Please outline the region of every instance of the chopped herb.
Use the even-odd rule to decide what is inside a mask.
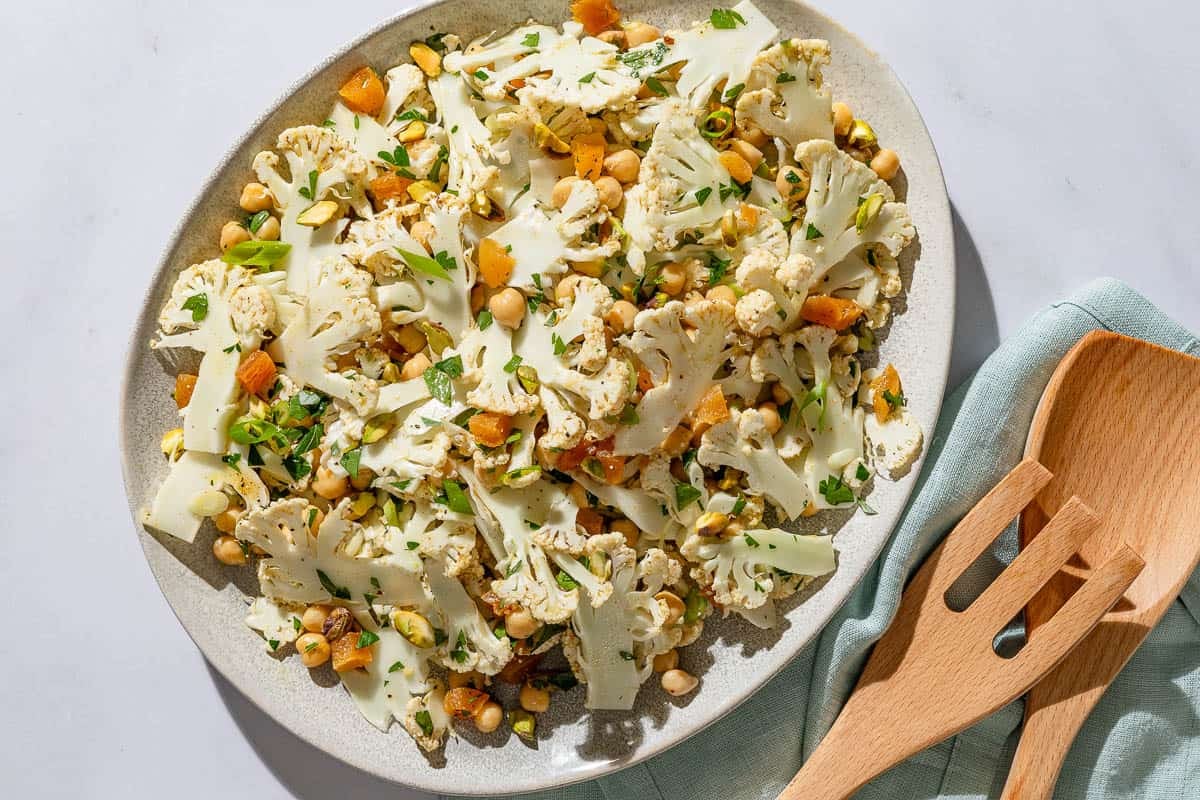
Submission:
[[[419,542],[413,541],[406,541],[406,548],[411,551],[412,550],[416,550],[419,546]]]
[[[745,87],[745,83],[739,83],[724,92],[723,98],[723,102],[728,103],[734,99],[742,92]]]
[[[796,76],[784,71],[777,76],[776,83],[781,84],[797,81]]]
[[[821,481],[818,486],[819,491],[831,505],[838,505],[853,502],[855,498],[853,491],[839,476],[830,475],[829,477]]]
[[[434,628],[435,646],[440,646],[446,642],[448,638],[445,631],[439,628]]]
[[[874,515],[879,513],[869,505],[868,505],[866,501],[861,498],[856,498],[855,501],[865,515]]]
[[[486,71],[482,69],[479,69],[472,73],[474,77],[482,82],[485,82],[490,79]]]
[[[246,445],[255,444],[270,441],[281,446],[287,445],[288,438],[278,426],[266,421],[251,417],[247,417],[237,421],[230,427],[228,432],[230,437],[235,443]]]
[[[567,346],[559,335],[552,332],[551,339],[554,355],[561,355],[566,352]]]
[[[317,569],[316,573],[322,586],[332,597],[347,600],[351,600],[351,595],[348,589],[335,585],[330,578],[324,571]]]
[[[241,352],[240,343],[233,343],[235,344],[228,346],[230,347],[223,348],[223,352],[229,354],[235,352]]]
[[[669,93],[661,81],[654,77],[650,77],[646,79],[645,84],[651,91],[660,96],[666,97]]]
[[[685,483],[677,483],[675,486],[675,493],[676,507],[677,511],[681,511],[701,497],[701,492],[697,489],[689,484]]]
[[[248,217],[244,226],[252,233],[257,233],[270,215],[269,211],[264,209]]]
[[[395,121],[426,121],[426,117],[424,112],[419,108],[413,107],[403,111],[398,111],[395,117]]]
[[[460,355],[455,355],[449,358],[444,359],[436,363],[433,368],[441,371],[453,378],[457,378],[461,376],[463,372],[463,364]]]
[[[695,196],[698,204],[702,206],[711,195],[712,191],[712,187],[703,187],[695,192]]]
[[[451,421],[453,424],[459,427],[465,427],[468,421],[477,414],[480,413],[478,409],[472,408],[468,408],[454,417]]]
[[[531,474],[540,474],[542,468],[538,465],[528,465],[505,472],[501,479],[501,483],[510,486],[513,482]]]
[[[528,48],[535,48],[539,46],[540,40],[540,33],[534,32],[536,33],[526,34],[522,40],[521,45]]]
[[[388,669],[388,674],[393,673],[404,669],[404,664],[400,661],[395,661]]]
[[[866,465],[860,463],[856,469],[856,478],[861,481],[867,480],[870,476],[869,470],[864,466]]]
[[[316,170],[311,170],[308,175],[308,185],[300,188],[298,192],[301,196],[311,201],[315,201],[316,196],[319,172]]]
[[[618,422],[623,425],[637,425],[639,420],[635,405],[629,404],[624,407],[618,417]]]
[[[633,661],[635,657],[631,652],[623,650],[622,649],[619,653],[620,658],[626,661]]]
[[[745,25],[746,21],[738,12],[732,9],[726,9],[719,8],[711,10],[710,21],[714,28],[721,29],[734,29],[739,24]]]
[[[444,405],[450,406],[452,400],[452,389],[450,376],[441,370],[430,368],[423,373],[424,380],[431,395]]]
[[[201,293],[191,296],[186,299],[182,305],[182,310],[188,311],[192,311],[192,322],[199,322],[205,319],[208,313],[208,298],[206,293]]]
[[[297,632],[301,631],[302,625],[300,619],[294,616],[292,618],[293,629]]]
[[[308,645],[305,646],[304,651],[305,653],[309,653],[316,649],[319,645],[319,642],[315,641],[311,641]]]
[[[279,646],[280,643],[279,640],[273,639],[268,639],[268,643],[272,651],[276,650]]]
[[[802,412],[807,406],[815,402],[820,410],[817,420],[817,427],[820,431],[823,427],[826,405],[825,398],[827,391],[827,382],[818,382],[806,395],[801,404],[798,410]]]
[[[882,397],[887,403],[891,411],[907,405],[907,400],[903,393],[894,394],[885,388],[882,392]]]
[[[231,453],[221,457],[222,461],[231,467],[236,469],[241,457],[241,453]]]
[[[480,311],[476,319],[476,323],[479,330],[483,331],[490,327],[493,322],[494,318],[492,314],[489,310],[485,309]]]
[[[403,492],[407,490],[413,479],[409,478],[398,481],[393,481],[390,485],[398,491]]]
[[[579,585],[569,574],[564,571],[558,573],[556,576],[556,581],[559,587],[565,591],[569,591],[578,587]]]
[[[505,578],[511,577],[516,574],[521,570],[523,564],[522,560],[517,560],[508,566],[505,572]]]
[[[318,422],[304,431],[304,433],[296,443],[293,450],[293,454],[300,455],[308,452],[314,449],[319,445],[324,433],[323,423]]]
[[[443,264],[433,258],[423,255],[396,248],[411,270],[439,279],[450,282],[452,279]]]
[[[736,516],[740,515],[747,505],[747,501],[744,495],[740,494],[731,511],[732,516],[736,517]]]
[[[466,515],[472,515],[473,512],[467,496],[462,487],[458,482],[446,478],[443,482],[443,487],[446,497],[446,505],[454,512]]]
[[[382,160],[397,167],[406,167],[411,166],[409,155],[405,146],[401,144],[396,146],[392,153],[380,150],[377,155]]]
[[[760,543],[755,539],[748,533],[744,533],[744,538],[748,546],[752,548],[756,548],[760,547]]]
[[[339,460],[339,464],[345,469],[352,479],[358,477],[361,455],[361,446],[347,451],[343,454]]]
[[[432,736],[434,728],[431,716],[428,710],[424,709],[415,713],[414,720],[420,728],[425,736]]]
[[[823,233],[811,223],[808,223],[805,232],[805,239],[809,241],[821,238],[823,237]],[[790,175],[794,175],[794,173],[789,173]]]
[[[511,374],[515,372],[522,362],[522,356],[514,354],[510,360],[504,365],[503,370],[507,373]]]
[[[715,252],[708,252],[708,284],[711,286],[718,284],[724,279],[731,264],[731,259],[722,258]]]
[[[686,469],[696,457],[698,451],[694,448],[690,448],[685,451],[681,457],[681,462]]]
[[[289,454],[282,459],[283,465],[292,478],[297,481],[301,480],[311,472],[311,466],[308,461],[298,456]]]
[[[589,83],[594,79],[596,74],[595,72],[592,72],[578,79],[578,83],[584,84]]]
[[[685,598],[685,606],[684,623],[691,624],[701,619],[707,611],[709,606],[707,599],[697,588],[692,587]]]
[[[453,658],[456,663],[464,663],[467,659],[469,654],[465,647],[466,643],[465,633],[460,631],[456,640],[456,645],[454,649],[450,651],[449,655]]]
[[[637,48],[617,55],[617,59],[629,69],[632,77],[636,78],[640,77],[640,72],[648,67],[657,66],[662,63],[668,51],[667,45],[661,39],[652,44],[654,45]]]

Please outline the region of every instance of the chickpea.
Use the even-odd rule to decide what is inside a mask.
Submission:
[[[679,660],[678,652],[675,648],[664,653],[661,653],[653,657],[653,670],[658,673],[664,673],[677,668]]]
[[[771,395],[776,404],[781,405],[791,400],[790,394],[788,392],[782,385],[778,383],[771,384]]]
[[[662,36],[661,31],[655,26],[642,22],[635,22],[625,27],[625,37],[628,48],[633,48],[643,44],[657,40]]]
[[[751,126],[738,126],[738,138],[760,150],[767,144],[768,140],[766,133],[759,128]]]
[[[314,632],[306,632],[298,637],[295,644],[303,665],[311,669],[318,667],[327,662],[331,654],[331,648],[330,644],[324,635]]]
[[[360,467],[355,475],[350,478],[350,483],[353,488],[360,492],[365,491],[370,485],[375,475],[371,469],[364,467]]]
[[[778,191],[785,201],[792,202],[803,200],[807,196],[810,185],[809,176],[801,169],[791,165],[780,167],[775,183]]]
[[[673,696],[679,697],[688,694],[696,688],[699,682],[697,678],[682,669],[675,668],[668,670],[662,674],[661,683],[663,689]]]
[[[316,475],[312,482],[312,489],[318,495],[327,500],[336,500],[347,493],[349,482],[347,476],[338,476],[326,467],[320,466],[316,471]]]
[[[731,148],[720,152],[717,159],[736,182],[744,184],[749,182],[753,176],[753,169],[749,162],[737,152]]]
[[[219,532],[226,534],[233,534],[237,523],[244,514],[244,509],[232,506],[213,517],[214,523]]]
[[[473,314],[477,314],[482,309],[486,302],[486,290],[483,284],[475,284],[470,291],[470,305]]]
[[[430,359],[423,353],[418,353],[409,360],[405,362],[400,372],[400,377],[402,381],[410,380],[422,376],[426,370],[432,366]]]
[[[222,535],[215,540],[212,547],[214,555],[220,563],[233,566],[244,565],[247,561],[247,556],[238,540],[228,535]]]
[[[301,617],[301,625],[306,631],[314,633],[322,633],[325,622],[332,609],[330,606],[319,604],[308,605],[303,613]]]
[[[666,438],[662,443],[660,447],[664,453],[672,457],[681,456],[686,449],[691,438],[692,432],[687,428],[681,425],[675,428]]]
[[[497,323],[514,330],[519,327],[526,313],[526,304],[525,299],[521,292],[516,289],[508,287],[493,295],[487,305]]]
[[[763,161],[764,155],[760,149],[749,142],[739,138],[731,141],[729,145],[729,150],[739,155],[748,163],[752,170],[757,168]]]
[[[275,216],[268,216],[261,225],[255,236],[258,240],[269,241],[277,241],[280,237],[281,233],[280,222]]]
[[[463,672],[450,671],[447,680],[449,688],[458,688],[466,686],[481,690],[483,687],[483,677],[479,672],[472,670],[473,671]]]
[[[781,428],[782,422],[776,404],[772,402],[768,402],[758,406],[758,411],[763,421],[764,426],[769,434],[774,435]]]
[[[608,127],[606,122],[602,118],[594,117],[587,117],[587,124],[591,133],[603,135],[607,133]]]
[[[503,721],[504,714],[503,709],[500,705],[493,701],[488,701],[479,710],[474,719],[474,723],[478,731],[485,734],[495,732]]]
[[[435,230],[432,224],[425,220],[420,220],[413,223],[410,229],[411,236],[427,250],[430,250],[430,243],[435,233]]]
[[[571,262],[571,267],[577,272],[588,277],[599,278],[604,274],[606,266],[604,259],[597,259],[588,261],[575,261]]]
[[[219,242],[221,250],[225,251],[236,245],[250,240],[252,235],[240,224],[233,221],[226,222],[220,232]]]
[[[587,491],[580,483],[572,483],[568,490],[568,493],[574,503],[580,508],[587,508],[590,504],[587,495]]]
[[[245,212],[252,213],[271,209],[273,205],[273,198],[269,190],[263,184],[256,182],[250,182],[245,185],[240,196],[239,205]]]
[[[621,185],[616,178],[608,175],[603,175],[595,181],[595,186],[598,192],[601,204],[612,210],[618,208],[623,200],[624,195]]]
[[[555,285],[555,298],[560,304],[573,299],[575,295],[575,289],[581,277],[578,273],[568,273]]]
[[[602,31],[597,37],[600,40],[613,45],[621,49],[625,49],[627,45],[627,39],[624,31],[616,30]]]
[[[572,190],[573,185],[580,179],[575,176],[567,176],[558,180],[553,187],[551,201],[554,207],[560,209],[566,204]]]
[[[634,304],[625,300],[619,300],[614,302],[610,310],[604,319],[615,332],[628,332],[632,330],[638,310]]]
[[[621,534],[625,537],[626,543],[630,548],[636,548],[637,543],[641,533],[635,523],[627,519],[619,519],[612,521],[610,528],[611,532]]]
[[[835,101],[832,105],[835,135],[839,137],[844,137],[848,135],[853,124],[854,118],[852,111],[845,103]]]
[[[624,149],[608,155],[603,162],[604,171],[613,178],[623,184],[629,184],[637,181],[640,169],[640,156],[632,149]]]
[[[550,693],[547,689],[535,687],[530,683],[524,683],[521,688],[519,694],[519,702],[522,708],[532,713],[543,713],[549,708],[550,700]]]
[[[660,288],[669,295],[678,295],[683,289],[686,282],[686,271],[682,263],[670,262],[663,267],[661,271],[661,281]]]
[[[520,609],[507,615],[505,619],[505,629],[511,639],[524,639],[531,635],[540,627],[538,623],[526,609]]]
[[[895,151],[884,148],[879,150],[871,160],[869,165],[874,172],[882,179],[886,181],[892,180],[898,173],[900,166],[900,161],[898,155]]]
[[[707,290],[706,299],[713,301],[722,302],[732,306],[736,306],[737,300],[736,294],[730,286],[724,285],[719,285]]]
[[[394,333],[394,337],[398,344],[409,354],[414,354],[424,349],[427,343],[426,337],[416,325],[410,324],[401,327]]]
[[[705,297],[702,293],[696,290],[690,290],[685,296],[683,301],[686,307],[693,308],[704,301]]]

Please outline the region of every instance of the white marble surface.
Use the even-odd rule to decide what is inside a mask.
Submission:
[[[194,191],[225,148],[279,91],[328,51],[405,4],[373,2],[152,3],[146,0],[6,2],[0,8],[6,46],[0,49],[1,96],[9,110],[0,133],[8,179],[0,200],[0,237],[7,290],[0,294],[0,331],[10,344],[0,354],[6,424],[0,427],[2,554],[0,580],[8,600],[0,649],[0,766],[5,796],[95,798],[332,797],[417,799],[323,757],[260,714],[209,670],[162,600],[131,534],[119,474],[116,425],[119,376],[130,324],[159,251]],[[921,107],[941,153],[958,225],[960,294],[952,382],[956,382],[1031,312],[1098,275],[1120,276],[1193,329],[1200,329],[1200,273],[1195,260],[1198,110],[1183,103],[1200,68],[1193,35],[1200,26],[1200,6],[1167,2],[968,3],[819,2],[890,61]]]

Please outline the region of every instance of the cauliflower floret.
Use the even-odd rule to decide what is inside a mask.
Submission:
[[[244,621],[248,627],[261,633],[263,637],[265,649],[272,654],[278,652],[282,646],[295,641],[301,628],[299,624],[300,617],[303,613],[305,607],[279,603],[270,598],[260,597],[252,601]]]
[[[358,270],[343,257],[322,260],[304,310],[270,346],[272,357],[283,364],[293,380],[345,401],[361,416],[369,414],[377,400],[378,386],[375,381],[356,371],[335,372],[327,369],[327,363],[336,356],[354,351],[366,339],[377,334],[381,327],[380,315],[370,298],[371,279],[369,274]]]
[[[569,494],[563,492],[551,501],[547,518],[544,524],[533,532],[533,541],[545,550],[575,556],[582,555],[588,542],[587,534],[580,531],[576,518],[579,508]]]
[[[589,372],[602,368],[608,357],[608,348],[603,319],[612,307],[614,300],[607,287],[595,278],[583,277],[575,285],[574,296],[559,313],[559,318],[553,329],[553,333],[568,349],[567,358],[572,367]],[[572,348],[572,344],[582,336],[578,348]]]
[[[379,637],[371,662],[362,668],[340,673],[341,682],[367,720],[382,731],[387,731],[393,719],[404,720],[409,713],[408,708],[411,699],[421,700],[421,696],[440,686],[436,681],[430,682],[428,652],[414,646],[390,626],[381,628],[366,610],[355,607],[353,613],[360,626]],[[432,726],[436,729],[439,725],[444,729],[445,723],[439,722]],[[441,710],[440,699],[436,707]]]
[[[314,538],[310,528],[318,510],[302,497],[277,500],[264,508],[251,511],[239,520],[235,532],[238,539],[260,547],[270,553],[258,563],[258,576],[263,596],[289,603],[329,603],[332,599],[350,600],[370,595],[380,604],[413,605],[424,602],[425,594],[421,579],[422,570],[419,558],[413,553],[397,553],[375,558],[364,558],[348,555],[344,545],[363,534],[361,526],[345,517],[351,500],[344,499],[328,513]]]
[[[170,471],[159,487],[151,506],[143,512],[143,521],[148,526],[191,543],[205,517],[195,511],[195,499],[203,493],[231,489],[241,496],[248,511],[262,508],[270,502],[269,492],[254,470],[248,466],[244,447],[235,446],[232,451],[238,455],[236,467],[231,466],[218,455],[188,450],[171,464]]]
[[[617,430],[614,453],[629,455],[648,452],[658,447],[696,405],[714,383],[714,375],[727,359],[726,338],[734,323],[734,311],[725,303],[705,300],[689,307],[678,301],[670,301],[661,308],[640,311],[635,320],[635,332],[628,337],[626,346],[636,354],[651,373],[655,385],[644,394],[636,409],[638,420],[635,424],[621,427]],[[693,328],[689,331],[683,327],[684,320]]]
[[[553,451],[564,451],[575,447],[582,439],[586,430],[586,422],[570,408],[555,391],[543,386],[539,391],[539,396],[547,417],[547,428],[537,442],[544,448]]]
[[[762,336],[789,330],[797,324],[806,294],[805,290],[812,272],[812,262],[804,255],[792,255],[781,261],[770,251],[763,247],[749,252],[738,266],[735,275],[736,282],[746,293],[738,299],[736,309],[737,321],[742,330],[754,336]]]
[[[882,249],[869,246],[851,254],[841,262],[833,267],[812,288],[813,294],[826,294],[852,300],[866,312],[869,325],[876,329],[886,324],[892,306],[887,300],[896,296],[902,288],[898,261]]]
[[[710,589],[717,604],[745,609],[753,609],[764,605],[773,594],[782,573],[806,576],[821,576],[833,571],[837,565],[831,536],[811,536],[794,534],[780,529],[755,529],[727,539],[703,537],[693,534],[681,545],[681,552],[688,560],[699,564],[692,571],[692,577]]]
[[[661,39],[633,48],[620,56],[626,71],[635,77],[647,76],[682,62],[686,62],[675,88],[681,96],[688,98],[692,109],[699,109],[707,103],[714,89],[723,82],[727,88],[745,84],[759,52],[778,36],[778,29],[748,0],[744,0],[727,11],[725,24],[718,29],[710,19],[700,23],[685,31],[673,31],[669,33],[672,45]]]
[[[466,440],[465,432],[449,421],[466,409],[457,402],[448,407],[434,398],[421,405],[414,407],[407,415],[403,423],[377,442],[364,446],[361,451],[360,464],[381,475],[385,474],[401,480],[421,480],[438,477],[450,469],[451,451],[457,437]]]
[[[864,245],[879,245],[893,258],[911,242],[915,233],[906,204],[895,202],[894,191],[868,167],[841,150],[832,141],[815,140],[801,143],[796,150],[796,159],[811,176],[811,187],[806,199],[804,217],[792,227],[791,253],[807,256],[812,261],[813,269],[809,285],[820,279],[833,267]],[[875,196],[882,198],[882,204],[873,217],[865,214]]]
[[[440,682],[435,679],[431,682],[434,686],[424,695],[411,697],[406,704],[402,722],[404,728],[423,750],[430,752],[440,748],[451,725],[451,720],[443,707],[445,691]]]
[[[476,278],[475,266],[465,252],[463,241],[463,220],[470,214],[466,202],[450,194],[440,194],[427,206],[426,219],[435,229],[430,245],[435,260],[447,276],[432,277],[427,274],[417,274],[417,266],[410,261],[410,267],[424,297],[425,303],[421,312],[424,318],[456,335],[469,327],[472,317],[469,295]]]
[[[355,221],[349,227],[344,245],[344,254],[353,262],[371,270],[378,279],[394,278],[404,273],[407,264],[400,251],[425,255],[425,250],[411,235],[403,224],[404,216],[399,207],[393,206],[375,214],[372,218]]]
[[[430,80],[429,89],[441,117],[441,125],[448,133],[449,174],[447,188],[456,191],[461,197],[468,198],[475,192],[491,190],[497,178],[496,155],[491,142],[491,133],[481,121],[475,109],[468,86],[458,73],[444,72],[439,76]],[[435,181],[439,176],[429,176]]]
[[[780,456],[760,413],[753,408],[742,411],[732,410],[730,419],[713,426],[703,434],[696,460],[706,467],[728,466],[746,473],[748,492],[767,496],[790,518],[797,518],[807,505],[808,491],[805,482]]]
[[[419,110],[425,122],[432,119],[433,102],[426,88],[425,76],[416,65],[406,63],[390,68],[385,74],[387,89],[385,100],[378,117],[389,128],[389,132],[394,134],[406,127],[413,120],[397,118],[406,111],[414,109]]]
[[[906,408],[898,408],[891,413],[886,421],[880,423],[874,414],[867,414],[865,420],[865,432],[871,465],[890,480],[897,480],[905,475],[919,456],[923,446],[923,432],[921,426]]]
[[[528,413],[539,405],[539,395],[526,392],[521,386],[512,363],[513,358],[512,335],[503,325],[493,324],[482,330],[476,327],[469,330],[457,350],[464,367],[462,378],[464,385],[471,387],[466,396],[467,403],[487,411],[511,415]]]
[[[567,201],[561,210],[548,215],[536,205],[531,205],[488,236],[508,250],[516,265],[507,285],[531,292],[536,291],[539,281],[548,283],[550,279],[567,271],[569,262],[593,261],[615,255],[621,244],[614,236],[603,242],[585,242],[582,238],[608,218],[608,212],[600,206],[598,193],[591,181],[578,181],[573,186]]]
[[[513,655],[508,637],[498,638],[480,612],[475,602],[457,578],[448,575],[449,566],[432,558],[427,565],[426,578],[434,607],[430,612],[440,615],[447,638],[442,648],[442,663],[449,669],[460,672],[477,671],[486,675],[493,675],[499,672]]]
[[[736,207],[739,196],[731,177],[718,158],[718,152],[703,138],[690,113],[677,105],[667,111],[665,121],[656,128],[650,148],[641,163],[638,184],[626,194],[626,229],[633,245],[645,251],[673,249],[683,231],[707,228],[717,223],[727,209]]]
[[[620,110],[633,101],[641,83],[618,70],[618,49],[613,45],[583,34],[583,27],[574,21],[562,25],[562,36],[548,26],[528,26],[519,28],[490,44],[475,43],[470,52],[449,54],[445,61],[446,68],[468,74],[485,97],[494,100],[504,99],[509,81],[522,78],[526,85],[516,93],[524,101],[549,103],[578,108],[590,114],[606,109]],[[494,70],[484,69],[488,64],[495,64]]]
[[[475,547],[475,529],[471,522],[442,505],[433,503],[421,496],[410,500],[402,501],[395,517],[396,527],[384,519],[388,532],[384,543],[389,552],[398,553],[415,549],[425,559],[439,559],[448,575],[465,580],[482,575]]]
[[[316,279],[319,263],[337,252],[336,239],[344,226],[344,221],[331,222],[314,229],[297,223],[298,216],[317,201],[330,199],[366,210],[364,182],[368,169],[367,162],[343,139],[328,128],[309,125],[283,130],[276,145],[287,161],[290,179],[283,178],[279,172],[280,158],[275,152],[261,151],[254,159],[253,167],[258,179],[270,189],[281,217],[281,239],[292,246],[285,260],[288,292],[305,296]]]
[[[822,68],[831,62],[828,42],[816,39],[788,39],[758,54],[746,84],[747,89],[736,101],[736,118],[739,125],[759,128],[769,136],[781,138],[792,148],[805,141],[815,139],[833,140],[832,100],[829,92],[822,87]]]
[[[245,270],[215,259],[190,266],[181,272],[159,317],[160,336],[151,346],[156,349],[187,348],[203,353],[191,401],[184,409],[184,445],[187,450],[223,454],[228,446],[228,428],[236,412],[239,389],[236,374],[243,352],[257,348],[266,330],[273,321],[273,301]]]

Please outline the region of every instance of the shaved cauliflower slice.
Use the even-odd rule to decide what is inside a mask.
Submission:
[[[898,295],[902,287],[898,261],[882,249],[869,246],[854,252],[841,262],[830,269],[811,290],[813,294],[826,294],[852,300],[866,312],[868,322],[873,329],[885,326],[892,307],[888,300]]]
[[[406,704],[402,724],[405,729],[423,750],[430,752],[440,748],[451,725],[451,718],[444,709],[445,690],[440,681],[434,678],[431,682],[432,688],[423,695],[411,697]]]
[[[255,283],[251,273],[240,267],[232,267],[217,258],[191,266],[181,272],[159,317],[160,336],[151,345],[154,349],[186,348],[198,351],[202,356],[191,400],[184,409],[184,446],[187,450],[223,454],[228,446],[228,428],[235,414],[240,390],[236,374],[243,352],[257,348],[266,330],[274,321],[274,303],[269,293]]]
[[[448,469],[454,440],[452,433],[446,429],[452,427],[449,422],[444,422],[463,410],[462,406],[447,407],[437,400],[433,399],[411,410],[403,423],[378,442],[363,446],[360,456],[360,464],[379,474],[385,474],[401,480],[421,480],[438,477]],[[431,420],[438,424],[429,424],[426,420]]]
[[[619,70],[617,47],[585,34],[581,25],[575,22],[564,22],[561,35],[548,26],[530,26],[519,28],[490,44],[479,43],[468,53],[452,53],[446,57],[445,67],[471,76],[479,90],[490,100],[503,100],[510,81],[522,78],[526,85],[517,91],[519,99],[578,108],[587,113],[596,113],[605,109],[620,110],[632,103],[641,83]],[[484,68],[495,63],[494,71]]]
[[[463,240],[463,222],[470,212],[465,202],[450,194],[441,194],[432,201],[426,211],[426,219],[435,229],[429,245],[436,261],[443,266],[450,277],[449,281],[424,275],[414,274],[425,300],[421,315],[455,335],[469,327],[472,317],[469,294],[476,278],[476,268],[467,255]],[[417,251],[418,256],[424,251]]]
[[[735,115],[739,125],[757,128],[769,136],[782,138],[792,150],[802,142],[815,139],[834,140],[831,94],[823,86],[821,70],[831,62],[828,42],[816,39],[787,39],[758,54],[747,81],[747,90],[738,97]]]
[[[377,334],[381,327],[380,316],[370,298],[371,276],[359,270],[343,257],[325,259],[319,266],[316,279],[302,314],[297,317],[269,347],[272,357],[283,364],[293,380],[345,401],[361,416],[366,416],[374,408],[378,394],[378,383],[361,373],[350,370],[339,372],[330,371],[326,366],[335,356],[353,351],[366,339]]]
[[[744,472],[749,493],[766,496],[789,518],[797,518],[807,505],[809,493],[805,481],[781,457],[760,413],[754,409],[739,411],[733,409],[729,420],[715,425],[704,433],[696,459],[706,467],[728,466]]]
[[[891,480],[898,480],[906,474],[920,455],[923,445],[923,432],[921,426],[905,407],[893,410],[887,420],[881,423],[873,413],[865,416],[865,432],[870,463],[878,472]]]
[[[444,72],[429,81],[429,89],[439,113],[441,125],[448,133],[449,173],[447,188],[455,191],[464,198],[469,198],[474,192],[491,190],[498,175],[495,152],[492,146],[491,133],[481,121],[474,107],[469,88],[463,78],[456,72]]]
[[[660,500],[640,487],[619,486],[596,480],[582,471],[572,472],[572,477],[603,504],[616,509],[633,522],[642,531],[657,540],[673,538],[678,528]]]
[[[160,485],[151,506],[143,512],[143,523],[150,527],[191,543],[205,517],[197,511],[195,500],[203,493],[231,489],[241,496],[247,508],[252,510],[265,506],[270,500],[268,491],[254,470],[247,465],[247,458],[237,458],[237,468],[231,466],[219,456],[198,451],[186,451],[172,463],[167,476]],[[233,451],[244,457],[242,448],[235,447]]]
[[[566,404],[556,391],[543,385],[539,391],[539,396],[547,417],[547,429],[538,440],[539,445],[544,448],[556,451],[564,451],[575,447],[582,439],[586,431],[586,422]]]
[[[717,86],[722,83],[727,87],[745,85],[760,51],[774,41],[779,32],[775,25],[748,0],[744,0],[727,11],[726,26],[717,28],[711,19],[700,23],[685,31],[670,31],[671,45],[660,39],[631,49],[620,56],[626,72],[635,77],[648,76],[679,63],[685,63],[676,85],[677,92],[688,100],[691,108],[698,110],[704,106]]]
[[[367,613],[358,612],[354,615],[364,630],[369,630],[379,637],[370,663],[361,668],[341,673],[341,682],[365,718],[380,731],[387,731],[393,719],[404,721],[409,713],[408,708],[411,701],[420,700],[438,685],[435,679],[431,683],[427,653],[414,646],[390,626],[378,627]],[[439,746],[432,736],[422,745]],[[419,726],[414,726],[420,734],[419,742],[427,737]],[[441,723],[440,728],[444,731],[448,723]],[[435,734],[440,726],[434,724]]]
[[[486,675],[493,675],[499,672],[513,655],[508,637],[497,637],[469,594],[458,579],[447,574],[447,566],[434,558],[427,565],[426,578],[433,601],[434,611],[441,617],[443,629],[447,635],[442,662],[448,669],[460,672],[477,671]]]
[[[235,532],[238,539],[263,548],[269,554],[258,563],[258,576],[263,596],[289,603],[328,603],[334,600],[356,601],[370,594],[379,604],[414,605],[423,602],[425,595],[421,579],[422,570],[419,558],[413,553],[398,553],[376,558],[361,558],[349,555],[342,548],[361,529],[361,525],[346,518],[350,499],[345,499],[329,512],[314,537],[310,529],[318,511],[303,498],[288,498],[248,513],[239,520]]]
[[[804,217],[792,228],[791,253],[805,256],[812,261],[813,268],[810,285],[820,279],[831,269],[864,245],[879,245],[893,258],[911,242],[915,233],[906,205],[895,201],[894,191],[868,167],[841,150],[831,141],[815,140],[800,144],[796,150],[796,158],[811,176],[811,187],[806,199]],[[860,202],[877,195],[882,198],[882,205],[873,217],[865,220],[860,212]],[[860,227],[855,218],[863,220]]]
[[[799,535],[775,528],[750,530],[729,538],[712,538],[690,535],[681,547],[681,552],[688,560],[699,564],[692,571],[692,576],[712,591],[714,600],[720,605],[749,610],[763,606],[772,595],[781,573],[808,576],[820,576],[832,572],[837,564],[831,536]]]
[[[512,333],[500,324],[493,324],[484,329],[470,328],[456,351],[462,359],[464,370],[462,377],[463,384],[471,387],[466,396],[467,402],[486,411],[510,415],[529,413],[540,404],[538,395],[528,393],[521,387],[514,368],[509,367],[513,358]]]
[[[272,151],[262,151],[254,157],[253,167],[258,179],[270,189],[280,215],[281,237],[291,248],[285,260],[288,291],[294,295],[305,296],[316,281],[320,262],[338,252],[337,239],[345,225],[343,220],[331,221],[315,229],[296,222],[300,214],[318,201],[333,199],[341,205],[347,203],[365,212],[370,205],[366,203],[363,183],[368,173],[368,163],[355,152],[351,145],[329,128],[308,125],[284,130],[279,136],[276,145],[287,161],[290,178],[286,179],[279,173],[280,157]]]
[[[385,100],[378,117],[393,135],[408,125],[412,121],[396,119],[407,110],[414,108],[420,110],[426,122],[434,118],[430,112],[433,107],[432,100],[427,90],[425,76],[415,64],[407,63],[398,65],[388,70],[385,74],[387,89]]]
[[[305,607],[279,603],[271,598],[259,597],[252,601],[244,621],[248,627],[262,634],[266,651],[270,653],[277,653],[282,646],[295,641],[301,628],[299,621]]]
[[[641,163],[638,184],[626,193],[626,228],[634,245],[645,251],[674,249],[682,232],[710,227],[718,222],[727,208],[736,208],[739,193],[732,191],[733,179],[719,160],[718,153],[702,136],[691,115],[683,108],[675,107],[666,112],[667,119],[656,128],[650,147]]]
[[[636,316],[634,332],[628,338],[626,346],[636,354],[651,373],[655,386],[645,392],[636,409],[638,422],[618,428],[616,435],[614,453],[628,455],[648,452],[658,447],[696,405],[715,381],[714,375],[727,359],[726,339],[734,323],[734,311],[726,303],[706,300],[689,307],[678,301],[670,301],[661,308],[643,310]],[[685,319],[692,329],[682,327]]]

